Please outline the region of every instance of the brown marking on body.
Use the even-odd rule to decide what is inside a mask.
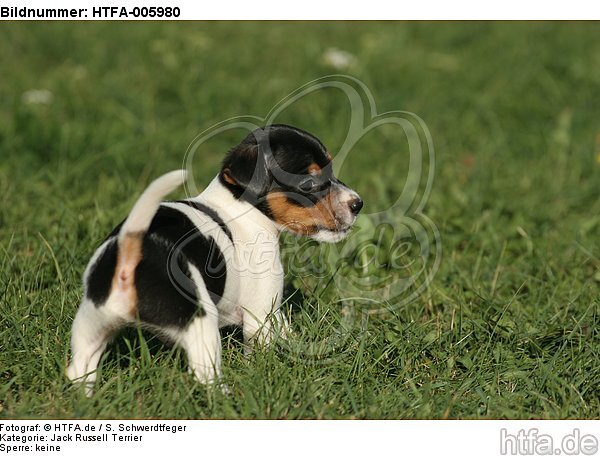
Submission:
[[[322,171],[322,168],[316,163],[312,163],[307,169],[309,174],[313,175],[317,175],[317,176],[321,175]]]
[[[135,317],[137,313],[137,291],[135,285],[135,270],[142,258],[142,241],[144,236],[144,232],[127,233],[119,242],[119,248],[117,256],[117,263],[112,282],[112,290],[116,291],[125,296],[129,308],[128,312],[131,317]]]
[[[313,206],[305,207],[299,206],[291,202],[285,193],[279,191],[271,192],[267,195],[267,202],[274,220],[279,224],[299,235],[310,235],[315,233],[322,228],[336,231],[339,227],[335,215],[338,204],[334,192],[330,192]]]

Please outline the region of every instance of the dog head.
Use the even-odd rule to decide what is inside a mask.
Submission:
[[[335,178],[332,167],[331,156],[319,139],[304,131],[287,125],[271,125],[253,131],[238,145],[227,154],[219,176],[221,183],[229,189],[235,197],[250,202],[280,227],[298,235],[308,236],[322,242],[337,242],[347,235],[363,205],[357,193]]]

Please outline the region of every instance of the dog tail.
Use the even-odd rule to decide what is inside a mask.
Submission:
[[[118,255],[116,275],[118,286],[122,291],[133,285],[134,272],[142,256],[142,242],[144,235],[148,229],[161,202],[165,196],[184,183],[187,176],[186,170],[176,170],[165,174],[152,182],[142,194],[135,204],[122,226],[118,236]]]
[[[154,216],[161,202],[166,195],[170,193],[183,184],[186,178],[187,174],[185,170],[175,170],[163,175],[152,182],[142,194],[133,207],[129,215],[122,226],[119,235],[119,244],[121,244],[126,237],[145,233],[149,227]]]

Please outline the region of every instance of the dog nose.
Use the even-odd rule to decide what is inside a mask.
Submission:
[[[363,201],[358,197],[349,202],[349,206],[352,213],[356,215],[359,213],[363,206]]]

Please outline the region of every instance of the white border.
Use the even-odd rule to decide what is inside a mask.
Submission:
[[[9,0],[0,4],[5,7],[52,8],[89,8],[107,6],[127,7],[160,6],[178,7],[182,11],[179,20],[488,20],[492,19],[509,20],[600,20],[600,3],[588,0],[572,0],[568,1],[552,0],[541,2],[510,0],[487,2],[479,0],[424,0],[414,1],[372,0],[365,2],[306,0],[299,2],[288,2],[281,0],[237,0],[200,2],[192,0],[134,0],[38,1]],[[106,18],[93,18],[90,13],[86,20],[106,20]],[[112,17],[116,20],[132,20],[133,18]]]
[[[195,454],[238,454],[246,456],[318,455],[412,455],[427,456],[449,455],[474,456],[502,454],[502,435],[510,434],[512,440],[520,432],[524,435],[544,435],[552,438],[555,451],[567,437],[576,434],[580,437],[596,438],[596,449],[594,453],[580,451],[572,454],[598,454],[597,443],[600,438],[600,421],[350,421],[179,421],[85,420],[79,421],[14,420],[0,422],[0,434],[7,434],[6,425],[22,426],[39,424],[39,432],[26,432],[22,435],[43,435],[48,441],[54,435],[99,435],[106,432],[107,425],[112,426],[111,437],[107,442],[62,442],[59,455],[113,456]],[[186,426],[185,432],[117,432],[118,425],[152,426],[161,423],[171,426]],[[508,443],[503,454],[539,454],[526,445],[519,449]],[[138,442],[115,442],[112,433],[122,436],[139,436]],[[74,429],[75,423],[81,427],[96,426],[96,432]],[[37,454],[33,448],[28,453],[15,451],[8,454]],[[557,455],[570,454],[561,450]],[[0,444],[14,443],[1,440]],[[102,432],[97,432],[99,426],[103,426]]]

